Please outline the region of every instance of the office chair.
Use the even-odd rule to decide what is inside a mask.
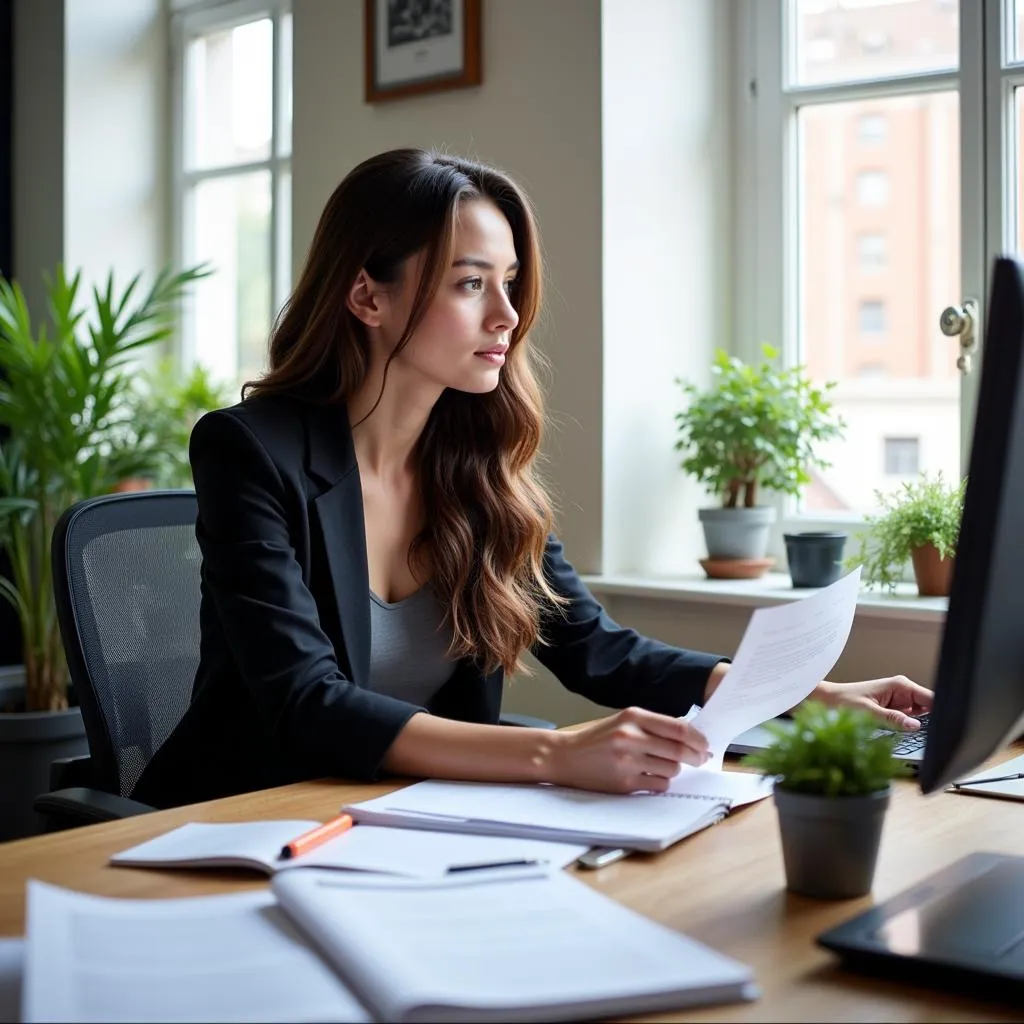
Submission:
[[[199,658],[200,552],[195,536],[197,505],[194,490],[130,492],[85,500],[69,508],[58,521],[52,543],[52,561],[57,614],[72,683],[80,703],[90,754],[53,763],[49,791],[33,801],[48,831],[150,812],[155,808],[128,798],[149,760],[179,722],[189,704]],[[506,713],[500,718],[503,725],[555,728],[554,724],[532,716]]]

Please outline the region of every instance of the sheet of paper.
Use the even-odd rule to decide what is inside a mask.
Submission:
[[[754,611],[728,672],[705,706],[689,721],[707,737],[713,757],[704,767],[720,769],[727,745],[739,734],[788,710],[808,696],[833,668],[846,644],[854,619],[861,567],[810,597]]]
[[[267,890],[218,896],[163,900],[129,900],[86,895],[32,880],[29,884],[23,1007],[25,1021],[253,1021],[308,1020],[370,1021],[369,1015],[316,952],[301,937]]]
[[[21,999],[24,951],[24,940],[17,938],[0,938],[0,1024],[12,1024],[21,1020]]]
[[[694,999],[727,985],[737,986],[733,999],[752,978],[749,969],[684,936],[649,921],[562,872],[510,872],[499,875],[453,876],[433,882],[315,872],[290,872],[277,875],[271,884],[283,907],[313,935],[340,966],[347,966],[349,980],[384,1021],[410,1017],[416,1007],[432,1007],[434,1019],[581,1019],[591,1013],[544,1012],[545,1007],[573,1007],[661,992],[681,993],[670,1005],[687,1005],[686,991],[693,990]]]

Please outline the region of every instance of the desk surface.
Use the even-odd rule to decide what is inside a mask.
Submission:
[[[813,936],[975,850],[1024,854],[1024,803],[943,793],[923,798],[910,782],[900,782],[885,825],[873,896],[847,901],[821,902],[790,895],[785,890],[775,811],[771,799],[737,811],[726,820],[658,855],[636,855],[596,872],[577,870],[578,878],[649,917],[753,966],[764,994],[757,1002],[647,1018],[653,1020],[761,1021],[1020,1021],[1021,1009],[858,976],[839,969],[831,955],[813,945]],[[23,934],[25,880],[32,877],[90,893],[124,897],[170,897],[214,893],[266,885],[264,876],[235,872],[141,870],[106,866],[109,855],[191,820],[228,821],[261,818],[304,818],[326,820],[346,801],[368,798],[398,787],[315,781],[0,845],[0,935]]]

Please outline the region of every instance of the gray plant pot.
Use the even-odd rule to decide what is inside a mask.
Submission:
[[[794,588],[824,587],[838,580],[842,570],[844,546],[848,535],[843,532],[817,532],[811,531],[784,535],[788,566]]]
[[[80,709],[76,707],[59,712],[0,712],[0,842],[36,834],[39,822],[32,806],[36,796],[49,790],[50,764],[58,758],[79,756],[89,753]],[[24,695],[23,684],[0,679],[0,708],[12,700],[22,700]]]
[[[698,516],[703,526],[709,559],[764,559],[769,539],[769,529],[775,518],[775,509],[771,506],[758,506],[753,508],[728,508],[716,507],[699,509]]]
[[[775,787],[774,800],[778,815],[788,890],[802,895],[830,899],[850,898],[864,895],[871,890],[885,814],[890,801],[891,787],[866,796],[834,798],[791,792]]]

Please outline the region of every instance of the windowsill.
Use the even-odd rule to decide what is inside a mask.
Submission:
[[[621,575],[586,575],[581,579],[595,595],[621,596],[669,601],[710,603],[749,608],[764,607],[801,599],[816,593],[816,589],[794,589],[787,573],[770,573],[757,580],[711,580],[700,575],[668,577],[637,577]],[[911,621],[942,624],[948,605],[948,598],[924,598],[917,596],[916,584],[911,583],[898,584],[896,594],[891,596],[878,590],[862,590],[858,596],[858,617],[881,618],[907,622]]]

